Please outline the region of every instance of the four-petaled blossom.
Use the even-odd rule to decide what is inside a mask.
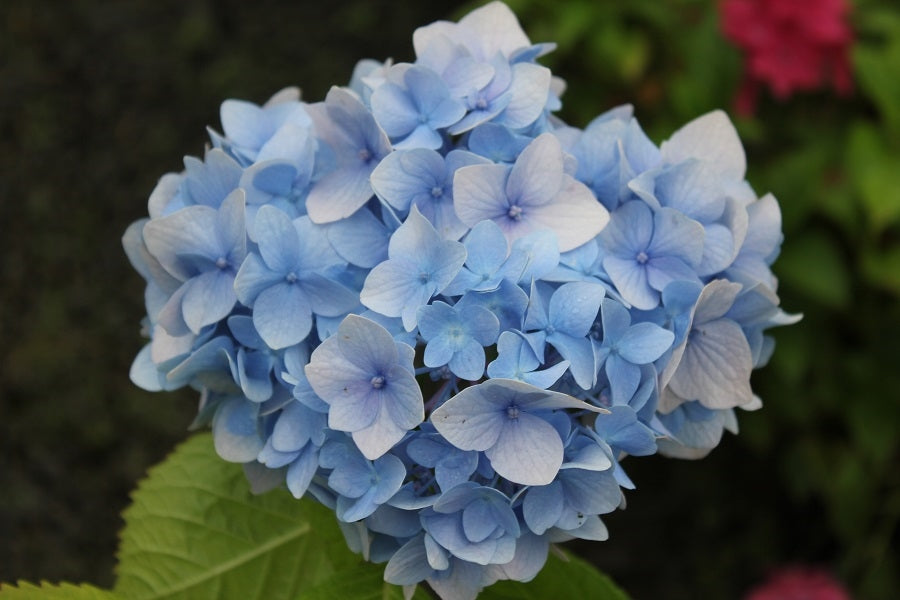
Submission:
[[[424,305],[437,293],[447,286],[461,269],[466,257],[465,247],[461,243],[450,240],[441,240],[434,228],[414,207],[404,224],[395,231],[390,240],[388,251],[389,259],[372,269],[360,294],[360,299],[365,306],[388,316],[401,317],[407,330],[411,331],[416,325],[417,320],[416,313],[419,307]]]
[[[613,299],[604,299],[601,306],[603,337],[602,342],[594,345],[598,365],[604,365],[606,374],[610,382],[613,403],[626,404],[637,390],[641,379],[641,370],[638,366],[652,363],[670,348],[674,339],[674,333],[655,324],[646,322],[631,324],[631,317],[627,309]]]
[[[512,167],[504,165],[476,165],[459,169],[454,179],[456,211],[462,221],[471,227],[484,220],[491,220],[497,223],[511,242],[532,232],[547,229],[556,233],[561,253],[570,250],[590,240],[604,228],[609,220],[609,213],[596,199],[588,188],[565,173],[563,152],[558,140],[550,134],[542,134],[524,149]]]
[[[417,314],[419,332],[427,342],[423,359],[426,366],[435,367],[447,365],[454,374],[463,379],[477,380],[484,374],[485,358],[483,347],[493,344],[499,335],[499,321],[489,310],[477,305],[453,307],[439,301],[429,305],[420,307]]]
[[[251,253],[240,268],[233,284],[238,298],[246,306],[253,308],[253,323],[262,339],[274,350],[300,343],[311,331],[313,313],[325,316],[339,316],[359,305],[355,293],[327,276],[329,270],[341,266],[342,261],[325,241],[323,232],[317,228],[304,216],[292,221],[282,210],[264,205],[257,214],[255,225],[259,253]]]
[[[217,210],[203,205],[186,207],[168,216],[148,222],[143,231],[143,237],[148,249],[170,275],[183,283],[170,298],[157,317],[171,335],[184,335],[188,330],[196,334],[203,328],[224,319],[232,310],[237,300],[234,288],[235,276],[246,256],[247,248],[244,218],[244,193],[238,190],[229,195]]]
[[[316,394],[329,404],[328,423],[332,429],[351,433],[353,440],[366,458],[373,460],[381,456],[397,443],[406,432],[425,420],[422,394],[413,374],[413,349],[405,344],[395,341],[385,329],[373,321],[351,314],[342,323],[335,334],[323,342],[312,354],[305,370],[309,382]]]
[[[599,412],[605,411],[565,394],[544,390],[516,380],[492,379],[463,390],[432,413],[430,420],[441,435],[459,449],[483,451],[498,474],[511,481],[524,485],[545,485],[553,481],[563,461],[563,441],[559,433],[548,420],[552,411],[562,409],[585,410]]]

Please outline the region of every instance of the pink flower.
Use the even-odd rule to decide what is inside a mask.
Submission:
[[[826,571],[808,567],[787,567],[779,570],[772,574],[765,583],[751,590],[744,600],[850,600],[850,596],[846,589]]]
[[[840,94],[850,93],[852,86],[849,52],[853,39],[853,33],[847,21],[849,6],[845,0],[724,0],[720,6],[721,23],[724,35],[744,52],[745,61],[743,81],[736,100],[736,110],[742,114],[751,114],[755,109],[757,93],[761,85],[767,85],[776,98],[785,99],[794,92],[814,90],[829,84]]]

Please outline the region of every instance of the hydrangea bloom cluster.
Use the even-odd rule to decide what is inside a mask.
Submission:
[[[184,171],[165,175],[149,198],[149,217],[131,225],[123,240],[133,265],[146,280],[147,344],[134,362],[130,377],[145,390],[167,390],[190,385],[202,393],[196,426],[210,425],[221,458],[243,464],[255,491],[281,485],[333,508],[351,548],[385,566],[386,581],[409,587],[425,581],[443,598],[474,598],[483,587],[501,579],[528,581],[542,568],[551,543],[574,539],[606,540],[603,516],[624,504],[623,490],[634,487],[620,464],[626,455],[702,456],[718,444],[724,430],[736,430],[735,410],[760,406],[749,385],[750,370],[765,364],[774,347],[765,330],[794,320],[780,309],[771,267],[781,242],[779,205],[771,195],[759,198],[744,179],[746,158],[726,114],[717,111],[691,122],[658,147],[644,134],[628,106],[612,109],[579,130],[554,117],[563,85],[535,60],[553,46],[531,43],[506,5],[494,1],[456,22],[436,22],[414,32],[415,63],[360,62],[348,87],[333,87],[323,102],[304,103],[294,88],[278,93],[263,106],[229,99],[221,107],[222,129],[202,158],[186,158]]]

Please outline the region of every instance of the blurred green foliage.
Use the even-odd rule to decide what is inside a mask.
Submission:
[[[74,0],[49,7],[27,0],[3,0],[0,11],[0,422],[0,580],[70,580],[109,585],[120,511],[139,476],[183,437],[196,405],[193,391],[154,395],[137,390],[127,379],[128,366],[139,348],[142,282],[127,263],[118,240],[128,223],[145,215],[147,196],[161,173],[181,169],[180,155],[202,153],[205,125],[216,125],[219,102],[230,96],[260,102],[285,85],[301,85],[308,100],[321,99],[330,85],[344,83],[359,57],[411,59],[410,34],[417,25],[463,14],[458,2],[395,4],[386,0],[347,0],[335,3],[221,0]],[[900,10],[892,0],[856,0],[853,12],[855,94],[843,99],[826,90],[778,102],[764,96],[754,117],[735,120],[748,152],[748,177],[758,193],[774,192],[783,207],[785,242],[776,266],[784,309],[805,314],[801,324],[773,332],[779,343],[771,364],[754,376],[754,388],[764,400],[764,410],[740,415],[742,435],[729,437],[705,460],[691,463],[653,457],[624,463],[639,488],[628,495],[629,509],[608,517],[611,541],[576,546],[635,598],[736,598],[778,564],[811,563],[833,568],[860,599],[900,597],[900,435]],[[690,119],[715,108],[731,106],[740,80],[741,56],[721,35],[714,3],[707,0],[508,0],[532,40],[559,43],[543,61],[569,83],[561,117],[579,127],[610,107],[631,102],[642,125],[657,143]]]

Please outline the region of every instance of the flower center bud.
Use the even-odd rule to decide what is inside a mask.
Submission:
[[[296,282],[300,279],[294,271],[288,273],[285,277],[286,283],[287,281],[290,285]]]
[[[636,257],[636,261],[640,264],[644,264],[648,261],[649,257],[648,256],[645,252],[642,251],[638,253]]]
[[[439,198],[443,196],[443,189],[440,187],[436,186],[431,189],[431,194],[433,198]]]
[[[359,150],[358,155],[361,161],[366,162],[367,162],[371,159],[372,155],[370,151],[366,148],[364,148]]]
[[[520,412],[519,407],[513,404],[507,407],[507,414],[508,418],[513,419],[518,419]]]
[[[517,221],[521,221],[523,211],[521,207],[517,205],[513,205],[509,207],[507,214],[510,219]]]
[[[384,387],[385,383],[385,378],[380,375],[372,377],[370,381],[371,386],[375,389],[380,389]]]
[[[218,269],[224,269],[228,266],[228,262],[226,258],[224,257],[220,257],[216,259],[215,264]]]

